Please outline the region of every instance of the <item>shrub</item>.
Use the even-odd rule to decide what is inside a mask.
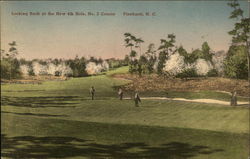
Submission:
[[[248,75],[248,71],[247,62],[246,52],[247,50],[245,46],[241,45],[242,46],[232,46],[230,47],[226,58],[224,62],[224,67],[225,75],[230,78],[236,78],[243,79],[247,79]]]
[[[1,78],[5,79],[9,79],[10,77],[10,73],[11,63],[7,60],[3,59],[2,61],[1,59]]]
[[[4,58],[1,61],[1,78],[6,79],[12,79],[21,78],[21,74],[22,76],[20,69],[20,65],[19,61],[15,58],[16,59]]]
[[[31,61],[30,63],[29,61],[28,66],[29,69],[28,70],[28,75],[31,76],[35,76],[34,69]]]
[[[198,77],[197,71],[193,68],[187,68],[189,69],[185,69],[180,73],[179,73],[174,77],[181,78],[196,77]]]
[[[210,77],[217,77],[219,73],[218,72],[216,69],[212,69],[208,71],[207,76]]]
[[[55,71],[55,76],[61,76],[62,73],[59,71]]]
[[[79,59],[77,55],[75,58],[75,59],[72,60],[72,59],[66,61],[66,65],[70,67],[73,72],[72,75],[74,77],[83,77],[88,75],[85,69],[86,69],[86,59],[84,57],[80,58]],[[91,59],[94,60],[94,58]]]

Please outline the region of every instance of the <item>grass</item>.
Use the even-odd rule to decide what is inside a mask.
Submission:
[[[107,72],[106,75],[111,76],[112,75],[119,74],[128,73],[129,67],[127,66],[122,66],[124,67],[120,67],[118,68]]]
[[[14,158],[64,158],[68,157],[75,158],[135,158],[180,159],[186,158],[201,159],[211,158],[216,159],[228,159],[245,158],[247,155],[247,135],[227,133],[223,133],[211,131],[197,130],[192,129],[144,126],[140,125],[116,124],[99,123],[65,120],[29,117],[12,115],[2,117],[6,120],[11,120],[15,125],[11,124],[7,126],[10,129],[5,129],[2,139],[5,145],[2,149],[2,156]],[[2,125],[5,127],[7,123]]]
[[[105,75],[95,76],[83,78],[76,78],[65,81],[50,81],[39,84],[10,84],[2,85],[1,93],[1,119],[2,157],[11,158],[131,158],[184,159],[188,158],[197,159],[205,159],[209,158],[218,159],[236,159],[247,158],[248,154],[248,134],[249,116],[247,107],[231,107],[222,105],[194,103],[189,102],[157,100],[143,100],[140,107],[134,107],[133,101],[129,100],[120,101],[117,97],[117,92],[114,88],[118,87],[127,83],[128,81],[113,79],[108,76],[116,72],[122,72],[126,68],[122,68]],[[191,93],[170,92],[168,95],[174,97],[197,98],[206,95],[213,97],[228,98],[223,94],[215,95],[211,92]],[[96,89],[96,100],[90,100],[89,89],[93,85]],[[144,94],[149,95],[150,91]]]
[[[116,93],[113,88],[127,83],[126,81],[120,80],[111,79],[104,75],[99,75],[101,76],[93,76],[81,78],[73,78],[69,80],[65,81],[48,81],[41,84],[8,84],[2,85],[2,89],[1,91],[4,95],[9,96],[43,96],[51,95],[52,96],[56,94],[58,96],[62,95],[65,96],[69,95],[73,96],[76,95],[82,97],[90,96],[89,95],[89,90],[92,85],[96,88],[96,93],[97,97],[111,97],[116,95]]]
[[[42,117],[51,117],[70,120],[84,121],[104,123],[132,124],[154,126],[174,127],[187,128],[200,129],[224,132],[224,131],[234,133],[248,133],[248,109],[243,107],[234,108],[222,105],[208,104],[193,103],[177,101],[171,101],[143,100],[140,108],[135,108],[133,101],[129,100],[120,101],[117,99],[99,99],[92,101],[86,98],[84,99],[74,96],[65,96],[64,99],[57,97],[45,97],[41,99],[40,97],[29,97],[9,98],[3,99],[2,113],[9,114]]]

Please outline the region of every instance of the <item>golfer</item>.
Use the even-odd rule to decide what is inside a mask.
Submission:
[[[237,106],[237,92],[236,91],[232,91],[234,92],[230,92],[232,93],[231,100],[231,106]]]
[[[135,106],[138,107],[139,107],[139,102],[141,102],[141,100],[139,95],[136,91],[134,99],[135,103]]]
[[[119,95],[119,99],[122,100],[123,98],[123,91],[120,87],[119,89],[118,94]]]
[[[90,88],[90,92],[92,100],[94,100],[95,92],[95,88],[93,86]]]

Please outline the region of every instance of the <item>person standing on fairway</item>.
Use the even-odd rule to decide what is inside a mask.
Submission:
[[[120,87],[119,89],[118,94],[119,95],[119,99],[122,100],[123,98],[123,91]]]
[[[92,100],[94,100],[95,90],[96,89],[92,86],[90,89],[90,93],[92,98]]]
[[[234,91],[230,93],[232,93],[231,100],[231,101],[230,105],[233,106],[237,106],[237,93],[238,92]]]
[[[135,94],[134,100],[135,102],[135,106],[138,107],[139,107],[139,102],[141,102],[140,97],[137,91]]]

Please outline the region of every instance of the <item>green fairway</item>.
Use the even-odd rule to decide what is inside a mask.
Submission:
[[[243,107],[233,108],[222,105],[192,103],[177,101],[168,101],[144,100],[140,108],[135,108],[133,101],[129,100],[120,101],[117,99],[99,99],[92,101],[86,98],[84,99],[76,96],[54,97],[53,96],[49,97],[45,96],[46,97],[35,97],[3,98],[3,104],[6,104],[10,106],[2,106],[2,112],[6,114],[11,114],[42,117],[50,117],[71,120],[107,123],[132,124],[155,126],[190,128],[218,131],[225,131],[235,133],[248,133],[248,109]]]
[[[248,134],[249,116],[247,107],[233,107],[215,104],[205,104],[179,101],[157,100],[143,100],[140,107],[135,107],[133,100],[118,100],[116,88],[130,82],[125,80],[112,79],[109,75],[117,72],[121,73],[126,69],[125,67],[120,70],[115,70],[107,75],[94,76],[82,78],[76,78],[65,81],[50,81],[39,84],[8,84],[2,85],[1,112],[2,153],[2,157],[17,158],[131,158],[156,158],[183,159],[188,158],[205,159],[209,158],[218,159],[236,159],[247,158],[248,154],[247,142],[248,140]],[[195,98],[198,94],[173,93],[167,94],[173,97],[184,97]],[[90,100],[89,89],[93,85],[96,90],[96,100]],[[221,95],[224,100],[228,100],[227,96]],[[205,91],[200,93],[211,94]],[[145,96],[151,94],[148,91]],[[126,96],[132,96],[128,92]],[[199,95],[201,99],[204,95]]]
[[[119,68],[106,72],[108,73],[105,74],[110,76],[111,75],[119,74],[128,73],[129,67],[128,66],[124,66]]]
[[[44,82],[41,84],[8,84],[2,85],[2,91],[3,95],[9,96],[13,96],[17,97],[22,96],[39,96],[37,97],[44,96],[68,96],[66,95],[75,96],[73,95],[79,96],[85,98],[89,96],[89,90],[91,86],[95,86],[96,90],[96,96],[101,98],[104,97],[113,97],[117,94],[116,93],[113,88],[124,84],[128,82],[129,81],[121,80],[116,80],[109,78],[108,77],[104,75],[99,75],[101,76],[93,76],[81,78],[73,78],[69,80],[65,81],[52,81]]]

